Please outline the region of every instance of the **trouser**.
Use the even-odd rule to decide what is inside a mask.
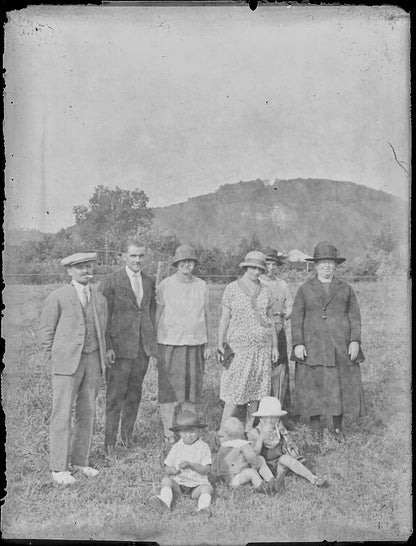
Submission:
[[[134,426],[136,420],[141,399],[143,381],[148,368],[149,357],[145,353],[140,345],[139,354],[135,359],[127,359],[117,358],[114,364],[107,371],[106,413],[105,436],[105,445],[115,445],[117,437],[118,429],[120,423],[120,433],[122,441],[127,443],[132,437]]]
[[[87,354],[82,353],[79,365],[75,373],[71,375],[60,375],[54,374],[52,378],[53,398],[53,405],[50,426],[50,469],[54,471],[64,471],[68,469],[69,463],[79,466],[87,466],[92,437],[95,414],[95,402],[101,383],[101,371],[99,350]],[[75,401],[73,428],[71,427],[72,409]]]

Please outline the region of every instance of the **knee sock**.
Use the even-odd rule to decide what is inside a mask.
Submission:
[[[312,431],[316,431],[320,430],[320,415],[314,415],[316,416],[311,416],[310,419],[311,427]]]
[[[334,429],[342,429],[343,415],[343,414],[335,416],[332,417],[333,421],[333,425]]]
[[[161,488],[160,498],[170,507],[172,500],[173,496],[173,492],[171,488],[166,486]]]
[[[207,493],[202,493],[199,498],[198,501],[198,510],[209,507],[211,502],[211,495]]]

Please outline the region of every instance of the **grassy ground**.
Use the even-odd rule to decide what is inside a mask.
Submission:
[[[327,435],[322,449],[317,452],[312,444],[307,424],[301,421],[293,433],[312,469],[330,480],[330,489],[316,489],[303,479],[293,475],[287,477],[284,496],[266,497],[255,493],[247,486],[235,492],[222,485],[215,490],[212,519],[202,521],[189,514],[195,503],[187,498],[180,498],[171,513],[160,516],[147,507],[147,498],[159,489],[164,451],[157,401],[156,370],[151,368],[146,377],[143,397],[135,432],[138,445],[131,453],[118,446],[119,461],[111,467],[103,458],[104,392],[100,394],[90,463],[102,471],[96,479],[80,479],[70,489],[52,484],[48,468],[48,427],[50,415],[51,391],[49,372],[41,367],[36,336],[39,316],[43,300],[53,287],[8,286],[4,293],[6,308],[3,326],[6,348],[2,395],[7,427],[7,494],[2,516],[2,530],[4,538],[56,538],[155,541],[161,544],[244,544],[251,541],[295,541],[406,540],[411,532],[410,345],[410,299],[404,283],[381,281],[377,283],[358,283],[354,285],[362,308],[364,349],[368,360],[361,367],[370,416],[355,422],[346,419],[347,444],[335,445]],[[208,361],[202,410],[212,430],[218,428],[222,404],[218,398],[220,369],[214,361]],[[222,286],[211,286],[212,324],[217,327]]]

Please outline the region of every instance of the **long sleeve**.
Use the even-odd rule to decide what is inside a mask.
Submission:
[[[351,331],[350,334],[350,341],[356,341],[361,343],[361,317],[359,305],[354,291],[350,286],[350,292],[348,304],[348,313],[350,324]]]
[[[51,353],[57,325],[61,314],[61,310],[58,298],[52,293],[46,298],[40,320],[40,324],[38,332],[42,355],[42,362],[45,364],[49,364],[51,359]]]
[[[106,299],[107,301],[107,316],[105,336],[106,348],[108,350],[113,349],[113,346],[110,334],[110,329],[111,319],[113,314],[114,298],[114,291],[112,285],[111,278],[109,277],[103,280],[100,284],[99,289]]]
[[[297,345],[304,345],[304,333],[303,328],[305,313],[305,303],[303,290],[302,285],[298,290],[296,294],[293,306],[291,317],[292,346],[294,347]]]

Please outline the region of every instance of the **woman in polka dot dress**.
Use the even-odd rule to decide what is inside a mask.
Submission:
[[[236,281],[229,284],[225,289],[222,300],[222,312],[219,325],[218,348],[219,353],[224,353],[224,344],[226,340],[235,354],[228,368],[223,370],[220,385],[220,398],[225,402],[222,419],[222,423],[230,417],[236,414],[238,406],[248,405],[248,415],[246,431],[252,427],[254,419],[251,414],[257,410],[259,400],[270,394],[271,382],[271,368],[272,362],[276,362],[278,357],[276,330],[272,326],[272,299],[270,289],[259,282],[259,277],[266,269],[265,256],[260,251],[252,251],[247,254],[244,261],[240,265],[244,270],[244,275]]]

